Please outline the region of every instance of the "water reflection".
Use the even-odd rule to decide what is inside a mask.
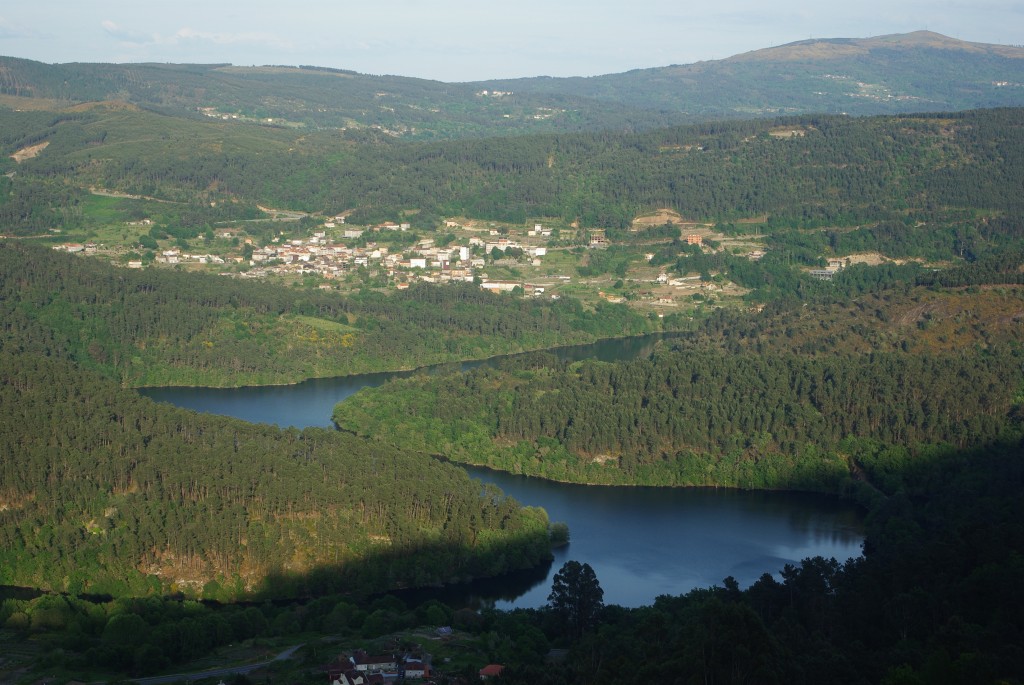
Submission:
[[[772,493],[709,489],[622,488],[560,484],[468,467],[470,475],[495,484],[523,503],[544,505],[552,521],[565,521],[571,530],[571,544],[558,552],[548,578],[514,600],[497,600],[497,607],[537,607],[546,603],[553,575],[568,558],[589,563],[595,570],[608,602],[632,607],[651,603],[659,594],[678,595],[695,588],[714,586],[731,574],[745,587],[765,573],[777,574],[786,563],[795,564],[811,556],[836,557],[840,562],[859,555],[863,536],[860,513],[854,507],[826,497],[802,493]]]
[[[563,562],[552,562],[535,568],[511,573],[497,578],[480,579],[472,582],[436,588],[426,588],[406,590],[391,593],[404,600],[410,606],[415,606],[430,599],[436,599],[456,608],[469,607],[474,609],[491,608],[499,606],[510,606],[522,597],[536,590],[543,590],[545,600],[536,606],[540,606],[546,602],[547,594],[550,590],[550,578]]]

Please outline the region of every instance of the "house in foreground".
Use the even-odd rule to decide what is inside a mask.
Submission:
[[[496,678],[501,675],[501,674],[504,669],[504,665],[494,664],[490,664],[479,670],[479,676],[481,680],[487,680],[491,678]]]

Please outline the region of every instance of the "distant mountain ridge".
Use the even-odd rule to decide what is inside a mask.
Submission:
[[[995,54],[1015,59],[1024,59],[1024,48],[1017,46],[1010,46],[963,41],[930,31],[923,30],[904,34],[893,34],[861,39],[853,38],[811,39],[794,42],[775,47],[761,49],[733,56],[724,61],[739,61],[751,59],[769,60],[774,59],[799,59],[811,57],[822,59],[868,53],[875,49],[895,48],[900,49],[925,49],[956,50],[974,53]]]
[[[932,111],[947,111],[1003,106],[1019,106],[1024,100],[1024,48],[967,42],[926,31],[859,39],[811,39],[741,54],[720,60],[646,69],[596,77],[560,79],[539,78],[488,82],[491,86],[531,94],[554,92],[617,104],[685,113],[692,120],[816,112],[866,115]]]
[[[370,130],[389,136],[425,139],[600,130],[637,130],[700,121],[810,113],[841,113],[867,115],[959,110],[1024,105],[1024,48],[967,42],[926,31],[859,39],[811,39],[741,54],[719,60],[638,70],[594,77],[541,77],[461,83],[448,83],[407,77],[366,75],[341,69],[307,66],[242,67],[225,64],[49,64],[0,56],[0,95],[57,100],[68,105],[96,100],[120,100],[176,116],[213,117],[263,125]]]

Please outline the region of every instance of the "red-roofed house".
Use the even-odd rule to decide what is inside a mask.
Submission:
[[[402,666],[406,678],[425,678],[429,676],[429,667],[422,661],[415,659],[407,659]]]
[[[479,670],[479,676],[482,680],[486,680],[490,678],[499,676],[504,669],[504,665],[494,664],[490,664]]]

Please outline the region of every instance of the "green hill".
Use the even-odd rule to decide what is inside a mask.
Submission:
[[[220,599],[305,596],[330,592],[365,593],[487,576],[536,565],[549,557],[546,514],[524,508],[496,492],[485,492],[461,470],[399,450],[385,450],[353,437],[326,430],[287,431],[160,406],[64,360],[5,349],[0,352],[0,443],[5,457],[0,464],[0,584],[82,593],[140,596],[176,593]]]
[[[486,82],[478,85],[532,95],[556,93],[650,110],[660,109],[700,120],[813,112],[865,114],[936,111],[1019,105],[1024,95],[1024,48],[965,42],[923,30],[918,32],[862,39],[829,39],[809,40],[750,52],[720,60],[670,66],[588,78],[541,78]]]
[[[561,481],[599,484],[804,489],[853,492],[862,478],[888,491],[893,474],[939,445],[969,449],[1018,432],[1024,362],[1020,347],[1024,302],[1019,285],[1005,290],[911,289],[903,284],[847,300],[838,294],[792,305],[778,304],[759,317],[723,313],[708,320],[703,333],[665,344],[649,359],[612,363],[595,362],[563,363],[540,356],[461,374],[404,379],[360,392],[337,405],[333,419],[341,428],[389,444],[399,444],[460,462]]]
[[[101,101],[122,101],[172,116],[223,121],[235,125],[249,125],[274,128],[324,129],[374,132],[391,137],[426,139],[522,134],[526,133],[662,126],[684,120],[674,115],[562,95],[522,96],[504,101],[480,96],[474,87],[405,77],[368,75],[313,66],[279,66],[239,67],[230,65],[96,64],[47,64],[11,57],[0,57],[0,94],[23,98],[52,100],[67,104]]]
[[[531,301],[493,295],[472,284],[426,285],[391,294],[369,292],[344,299],[334,292],[300,290],[206,274],[193,274],[157,269],[133,271],[8,240],[0,248],[0,314],[7,325],[0,333],[0,345],[47,355],[65,354],[79,364],[128,385],[238,385],[291,383],[310,378],[399,369],[470,359],[650,331],[653,322],[623,306],[605,305],[588,312],[575,301]]]
[[[334,215],[348,210],[352,223],[394,220],[407,215],[427,230],[436,228],[444,215],[522,223],[542,216],[596,228],[627,228],[637,215],[667,207],[692,220],[724,221],[767,215],[779,226],[848,225],[884,219],[909,220],[944,209],[1018,211],[1022,144],[1020,110],[1002,109],[940,115],[856,118],[834,115],[685,126],[635,134],[596,133],[420,143],[236,126],[222,122],[194,121],[157,114],[101,107],[50,113],[0,111],[0,172],[0,224],[8,231],[25,234],[84,225],[87,187],[98,187],[171,202],[154,207],[168,225],[189,227],[196,233],[218,222],[252,218],[258,204]],[[48,146],[19,163],[7,156],[44,143]]]

